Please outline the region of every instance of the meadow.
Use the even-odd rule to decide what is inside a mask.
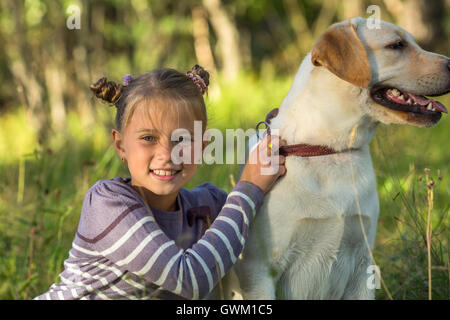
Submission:
[[[105,105],[92,100],[95,118],[86,120],[74,113],[68,114],[68,126],[64,132],[53,135],[45,145],[40,144],[27,122],[24,106],[0,115],[0,299],[30,299],[46,291],[51,284],[57,281],[77,229],[83,198],[87,190],[98,180],[129,175],[116,154],[111,142],[110,131],[113,127],[114,111]],[[377,179],[381,209],[374,255],[375,261],[381,271],[382,285],[376,292],[377,299],[428,299],[431,272],[431,298],[436,299],[450,299],[449,229],[450,189],[449,177],[450,147],[450,119],[444,114],[439,124],[432,128],[422,128],[380,125],[370,145]],[[289,89],[293,77],[280,78],[268,74],[260,78],[244,74],[231,84],[220,80],[211,89],[206,101],[209,119],[208,127],[223,130],[227,128],[253,128],[273,108],[279,105]],[[229,193],[239,171],[239,165],[208,165],[202,164],[186,188],[190,188],[208,180]],[[429,214],[432,228],[431,245],[427,249],[427,218]],[[450,96],[440,100],[450,107]]]

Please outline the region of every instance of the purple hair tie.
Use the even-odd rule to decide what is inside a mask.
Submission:
[[[128,74],[124,76],[123,75],[122,81],[123,79],[123,85],[126,86],[133,80],[135,79],[130,75]]]

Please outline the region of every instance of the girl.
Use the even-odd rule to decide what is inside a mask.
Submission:
[[[285,173],[284,158],[279,156],[280,167],[271,175],[262,175],[261,171],[265,166],[259,160],[254,164],[246,164],[240,180],[229,195],[209,183],[204,183],[190,191],[182,188],[193,176],[197,166],[192,161],[176,164],[171,158],[171,151],[177,142],[171,141],[171,133],[176,129],[182,128],[192,132],[194,120],[202,122],[202,130],[205,131],[207,117],[203,96],[209,83],[209,74],[199,66],[195,66],[190,73],[184,74],[172,69],[158,69],[134,79],[129,76],[124,77],[124,86],[101,79],[90,87],[96,96],[115,105],[117,109],[116,120],[117,129],[111,131],[117,154],[128,167],[131,177],[124,179],[120,177],[99,181],[89,189],[84,199],[79,225],[68,259],[64,263],[65,270],[60,274],[61,283],[53,284],[49,291],[35,299],[143,299],[156,298],[175,299],[179,298],[196,299],[205,297],[236,261],[246,242],[249,224],[262,202],[264,195],[279,176]],[[266,137],[258,147],[261,152],[269,152],[270,137]]]

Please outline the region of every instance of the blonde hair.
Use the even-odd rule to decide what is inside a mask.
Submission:
[[[145,106],[145,111],[151,121],[160,128],[169,118],[173,120],[188,116],[194,120],[200,120],[202,123],[202,132],[206,131],[207,118],[206,109],[203,97],[203,92],[205,92],[209,84],[209,73],[196,64],[188,74],[184,74],[176,70],[167,68],[157,69],[133,79],[126,85],[118,84],[103,77],[89,87],[97,97],[115,105],[117,109],[116,117],[115,121],[117,130],[123,131],[129,123],[137,107],[141,106]],[[198,83],[192,81],[192,75],[202,78],[202,83],[206,88],[200,88]]]

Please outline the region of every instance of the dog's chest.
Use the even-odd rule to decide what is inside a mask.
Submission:
[[[356,156],[352,165],[347,161],[337,161],[298,159],[287,159],[286,164],[288,173],[273,189],[266,198],[255,222],[260,230],[264,229],[269,234],[267,248],[274,264],[278,265],[277,269],[284,269],[292,263],[293,257],[306,261],[318,261],[322,259],[332,261],[335,254],[342,248],[351,248],[362,244],[361,223],[364,225],[371,240],[374,236],[379,207],[376,189],[376,183],[370,158]],[[322,265],[327,265],[326,261],[322,261]]]
[[[290,157],[286,159],[287,174],[276,185],[266,198],[263,208],[274,219],[280,218],[291,221],[306,218],[317,219],[343,217],[360,213],[364,216],[372,216],[374,202],[378,202],[375,177],[370,157],[358,155],[352,158],[350,156],[343,158],[328,156],[321,159]]]

